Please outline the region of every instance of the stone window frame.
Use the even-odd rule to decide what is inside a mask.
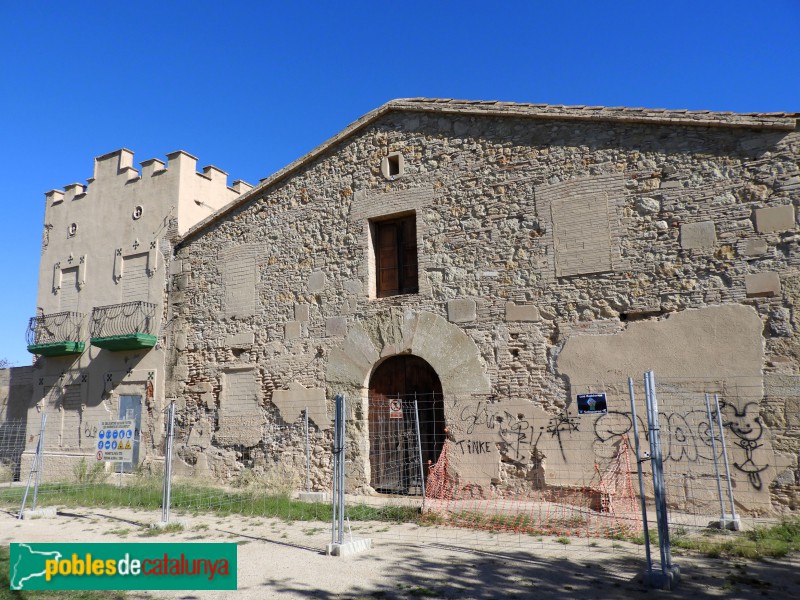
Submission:
[[[417,294],[419,290],[419,248],[416,234],[417,224],[417,212],[411,211],[369,220],[371,259],[374,275],[371,276],[371,284],[375,289],[375,297],[380,298],[409,294]],[[396,282],[397,288],[384,287],[381,284],[381,272],[393,268],[382,265],[381,252],[381,238],[384,232],[388,232],[390,227],[398,232],[391,250],[395,265],[393,270],[397,271]],[[413,259],[409,260],[407,255],[409,251],[413,251]],[[413,240],[408,239],[413,236]]]
[[[222,309],[221,316],[226,319],[244,319],[252,317],[259,313],[261,307],[261,303],[259,291],[260,287],[260,261],[263,251],[263,247],[256,243],[248,242],[234,246],[221,248],[217,253],[217,267],[222,285],[222,297],[221,301]],[[228,284],[226,271],[228,263],[243,261],[252,262],[253,287],[244,288],[252,292],[252,310],[244,310],[240,307],[229,307],[225,299],[225,289]]]
[[[430,282],[426,276],[427,269],[433,266],[431,257],[424,252],[423,241],[428,234],[428,226],[424,217],[426,209],[432,206],[434,198],[434,189],[432,185],[426,184],[418,187],[388,192],[360,190],[355,191],[348,219],[356,230],[362,230],[359,274],[367,298],[375,301],[396,299],[403,296],[390,296],[378,298],[376,288],[374,251],[370,226],[371,222],[390,218],[396,215],[415,213],[416,219],[418,290],[415,294],[428,296],[431,292]]]
[[[386,180],[394,181],[401,177],[405,174],[405,163],[403,155],[401,152],[391,152],[381,160],[381,173]]]

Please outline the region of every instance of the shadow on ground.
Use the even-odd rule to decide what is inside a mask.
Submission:
[[[346,594],[328,592],[323,582],[317,587],[305,587],[287,580],[267,579],[262,584],[265,597],[282,594],[327,600],[346,598],[431,598],[464,599],[469,598],[604,599],[660,597],[676,600],[686,598],[800,598],[800,556],[762,562],[682,556],[674,560],[682,569],[682,581],[673,591],[655,590],[645,585],[642,576],[645,562],[638,557],[621,554],[605,555],[601,552],[566,558],[539,558],[527,551],[485,551],[433,544],[414,546],[399,545],[390,558],[365,555],[329,559],[362,562],[366,572],[385,568],[390,575],[387,584],[357,584]],[[426,547],[445,551],[432,558]]]

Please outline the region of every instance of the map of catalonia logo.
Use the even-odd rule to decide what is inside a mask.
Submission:
[[[9,577],[11,590],[237,590],[237,545],[230,543],[53,543],[12,543],[10,547]]]

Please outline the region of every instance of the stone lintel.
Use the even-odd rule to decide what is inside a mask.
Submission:
[[[230,334],[225,337],[225,346],[235,348],[249,348],[254,342],[254,332],[243,332],[236,334]]]

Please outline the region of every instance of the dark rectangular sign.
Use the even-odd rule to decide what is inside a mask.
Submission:
[[[606,414],[607,410],[606,393],[591,393],[589,394],[578,394],[577,396],[578,414]]]

